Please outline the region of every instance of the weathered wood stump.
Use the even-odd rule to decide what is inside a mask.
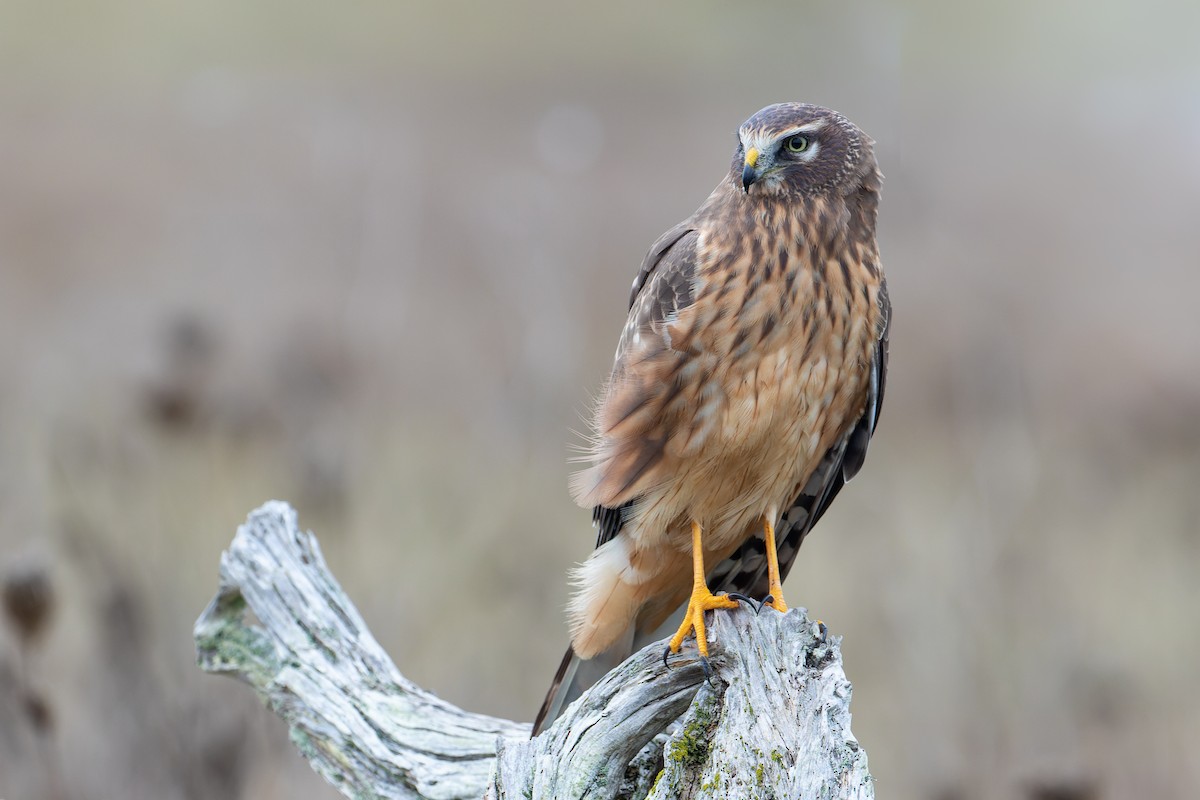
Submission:
[[[404,678],[379,646],[325,564],[314,535],[299,530],[294,509],[273,500],[251,514],[221,558],[218,593],[196,623],[194,634],[201,669],[242,679],[289,725],[292,740],[314,769],[348,797],[455,799],[694,798],[873,798],[866,755],[850,732],[850,685],[843,672],[838,642],[797,608],[783,615],[766,608],[759,616],[746,609],[714,614],[711,625],[714,675],[708,682],[689,647],[664,667],[661,642],[636,653],[589,690],[537,739],[529,740],[530,725],[466,712],[421,689]]]

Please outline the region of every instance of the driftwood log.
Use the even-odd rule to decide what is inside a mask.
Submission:
[[[462,711],[406,680],[365,627],[364,622],[326,566],[315,537],[298,529],[296,512],[284,502],[269,502],[251,514],[221,558],[218,592],[196,623],[194,634],[201,669],[242,679],[288,724],[292,741],[319,774],[351,798],[507,799],[578,798],[779,798],[873,798],[866,755],[850,732],[850,686],[842,670],[839,642],[798,608],[782,614],[741,609],[712,616],[713,675],[707,682],[690,646],[664,667],[661,642],[635,654],[588,691],[539,737],[529,740],[530,725]]]

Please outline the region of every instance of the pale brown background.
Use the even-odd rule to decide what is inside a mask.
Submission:
[[[0,628],[0,798],[331,798],[247,688],[194,669],[190,626],[213,592],[219,554],[246,513],[268,497],[292,500],[376,634],[409,678],[470,709],[529,720],[564,646],[565,570],[591,547],[589,516],[566,497],[569,445],[610,362],[633,273],[649,243],[699,204],[727,167],[737,124],[766,103],[793,98],[837,107],[875,136],[886,180],[879,235],[895,308],[888,400],[866,467],[806,544],[787,591],[843,637],[855,722],[883,798],[1070,798],[1192,798],[1200,794],[1200,256],[1200,4],[1014,1],[971,10],[958,3],[314,3],[230,0],[0,1],[0,570],[49,566],[58,602],[53,623],[21,659],[11,629]],[[18,697],[31,688],[46,698],[54,721],[41,739],[30,730]]]

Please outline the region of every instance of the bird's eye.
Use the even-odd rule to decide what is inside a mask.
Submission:
[[[788,151],[794,153],[798,153],[806,151],[809,147],[809,139],[803,135],[794,135],[786,140],[785,145]]]

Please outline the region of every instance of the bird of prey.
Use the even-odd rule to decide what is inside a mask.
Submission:
[[[584,689],[639,646],[657,637],[674,611],[685,609],[668,647],[674,653],[693,631],[700,656],[707,661],[704,611],[737,606],[730,593],[766,598],[766,606],[786,612],[781,586],[803,538],[862,464],[878,419],[886,378],[890,306],[874,233],[881,183],[870,137],[838,112],[810,104],[782,103],[763,108],[740,126],[731,170],[696,212],[655,241],[634,280],[628,317],[618,342],[613,369],[596,406],[587,468],[572,476],[572,498],[592,511],[598,534],[596,549],[572,574],[576,590],[568,606],[571,644],[535,724],[535,735]]]

